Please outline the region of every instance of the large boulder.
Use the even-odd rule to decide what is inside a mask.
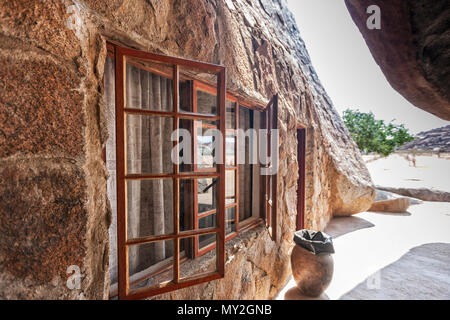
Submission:
[[[375,60],[391,85],[395,89],[414,105],[443,119],[450,120],[450,57],[448,50],[450,41],[449,24],[450,13],[448,0],[345,0],[349,12],[364,38]],[[371,4],[379,6],[381,14],[381,29],[368,29],[366,23],[369,16],[366,11]]]
[[[368,183],[364,184],[363,182],[371,181],[370,175],[366,170],[362,169],[358,170],[354,169],[354,175],[349,178],[349,176],[335,169],[333,176],[331,205],[333,208],[333,216],[348,216],[368,210],[372,204],[375,196],[375,189]],[[343,161],[340,165],[343,166],[349,165],[349,163]]]
[[[430,130],[429,131],[421,132],[416,135],[414,140],[400,147],[399,150],[420,150],[429,151],[446,152],[450,152],[450,125],[448,125],[443,127]]]
[[[409,207],[411,203],[410,198],[400,196],[390,192],[380,190],[376,189],[376,196],[374,201],[372,205],[368,211],[381,212],[388,212],[399,213],[406,212]]]

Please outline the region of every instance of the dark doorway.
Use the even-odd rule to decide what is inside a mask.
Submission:
[[[297,156],[299,168],[297,196],[297,215],[296,224],[297,230],[304,229],[305,219],[305,170],[306,148],[306,128],[298,128],[297,131],[298,146],[297,151]]]

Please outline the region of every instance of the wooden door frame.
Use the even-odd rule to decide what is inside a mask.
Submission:
[[[298,177],[297,202],[296,230],[304,229],[305,225],[305,194],[306,172],[305,168],[306,152],[306,127],[299,125],[297,128],[297,143],[298,141],[297,149],[298,171]]]

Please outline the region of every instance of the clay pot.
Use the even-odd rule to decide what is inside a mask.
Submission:
[[[331,237],[328,238],[327,248],[324,247],[322,242],[322,247],[316,251],[318,241],[306,239],[297,232],[293,240],[297,243],[293,249],[291,256],[291,268],[294,279],[298,288],[303,295],[310,297],[319,297],[326,289],[332,280],[334,265],[333,259],[331,255],[334,251],[331,241]],[[315,232],[307,230],[302,230],[310,233],[308,234],[317,234]],[[327,235],[321,233],[320,236],[328,237]],[[302,237],[299,241],[299,236]]]
[[[325,254],[317,255],[297,245],[293,249],[291,257],[291,266],[294,279],[298,288],[304,296],[315,297],[320,296],[326,289],[329,285],[332,279],[334,266],[333,259],[331,254]]]

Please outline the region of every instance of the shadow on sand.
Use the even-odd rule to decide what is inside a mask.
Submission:
[[[351,216],[347,217],[334,217],[325,229],[325,232],[334,238],[362,229],[374,227],[375,225],[368,221],[358,217]]]
[[[371,213],[374,213],[382,215],[399,216],[411,216],[411,213],[407,211],[405,212],[377,212],[379,211],[375,212],[375,211]]]
[[[450,243],[430,243],[412,248],[398,260],[374,273],[361,283],[341,297],[340,299],[373,300],[384,299],[397,300],[401,299],[418,300],[450,299]]]

